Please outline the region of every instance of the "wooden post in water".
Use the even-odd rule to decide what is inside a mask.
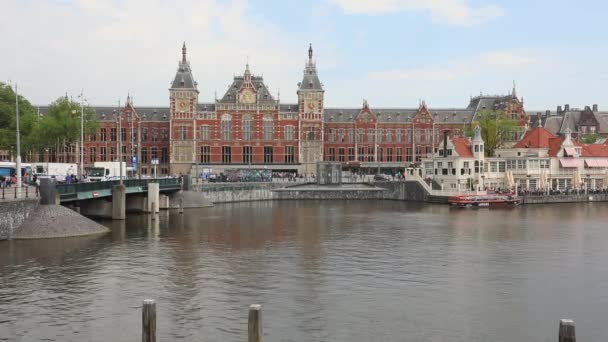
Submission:
[[[151,299],[147,299],[143,301],[142,314],[142,342],[156,342],[156,308],[155,301]]]
[[[567,319],[562,319],[560,320],[559,331],[559,342],[576,342],[575,329],[575,325],[573,320]]]
[[[155,202],[151,202],[151,220],[155,220],[155,215],[156,215],[155,211],[154,207],[155,209]]]
[[[263,342],[263,333],[262,324],[261,309],[261,305],[255,304],[249,306],[248,327],[248,342]]]
[[[183,214],[184,210],[183,212],[183,198],[180,198],[179,201],[179,213],[182,214]]]

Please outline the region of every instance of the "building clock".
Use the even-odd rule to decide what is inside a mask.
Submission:
[[[176,104],[178,111],[183,112],[185,112],[188,106],[188,104],[186,100],[178,100],[176,103]]]
[[[247,104],[251,104],[255,103],[256,99],[256,97],[254,91],[251,89],[245,89],[241,92],[240,97],[240,102],[243,103]]]

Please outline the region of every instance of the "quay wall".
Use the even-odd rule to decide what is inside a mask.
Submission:
[[[557,195],[535,196],[520,196],[522,200],[522,204],[539,204],[562,203],[591,202],[603,202],[608,201],[608,193],[599,193],[597,194],[561,194]]]
[[[35,209],[39,204],[38,200],[33,199],[31,200],[17,200],[4,202],[0,202],[0,240],[6,240],[11,238],[15,230],[20,227],[23,223]]]

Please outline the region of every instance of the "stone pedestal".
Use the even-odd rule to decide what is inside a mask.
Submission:
[[[160,201],[159,183],[148,183],[147,206],[147,208],[146,206],[147,212],[155,213],[159,213]]]
[[[56,189],[56,180],[51,178],[40,178],[40,203],[46,205],[51,205],[60,204],[58,200],[58,195]]]
[[[115,185],[112,189],[112,219],[117,220],[122,220],[126,219],[126,187],[123,185]]]

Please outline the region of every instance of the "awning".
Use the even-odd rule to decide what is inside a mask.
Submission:
[[[561,167],[566,168],[577,168],[583,165],[583,160],[579,159],[560,158],[560,163]]]
[[[576,155],[576,151],[574,147],[565,147],[564,149],[567,155],[570,156],[574,156]]]
[[[585,161],[586,167],[591,168],[603,168],[608,167],[608,159],[585,159]]]

